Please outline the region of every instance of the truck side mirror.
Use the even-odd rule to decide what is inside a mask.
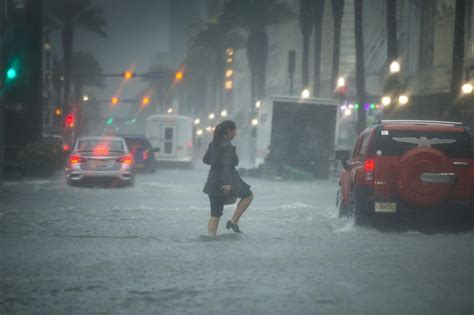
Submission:
[[[340,160],[344,169],[347,171],[348,171],[351,169],[347,162],[350,158],[350,151],[348,150],[336,150],[335,153],[335,158],[336,160]]]

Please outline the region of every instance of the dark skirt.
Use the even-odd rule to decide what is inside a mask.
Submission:
[[[209,173],[208,178],[204,187],[203,192],[211,196],[229,196],[222,191],[223,182],[222,177],[222,168],[215,167],[211,167]],[[240,176],[238,172],[233,168],[231,168],[232,180],[231,184],[232,188],[230,196],[242,199],[249,197],[253,195],[252,191],[250,190],[251,186],[244,181]]]

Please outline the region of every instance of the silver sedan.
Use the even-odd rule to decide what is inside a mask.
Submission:
[[[91,179],[106,179],[117,180],[123,184],[134,185],[134,179],[133,166],[134,162],[132,154],[129,151],[123,138],[115,137],[82,137],[77,140],[72,152],[69,157],[65,172],[68,184],[73,185]]]

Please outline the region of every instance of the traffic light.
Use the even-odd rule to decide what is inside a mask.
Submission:
[[[179,82],[183,80],[184,76],[184,75],[183,71],[180,70],[176,72],[175,75],[175,82]]]
[[[141,102],[142,106],[145,106],[149,104],[150,102],[150,98],[148,96],[144,96],[146,97],[143,97]]]
[[[119,99],[119,98],[114,96],[114,97],[111,98],[111,103],[114,105],[118,104],[120,100]]]
[[[130,78],[134,78],[136,77],[136,73],[131,71],[126,71],[122,73],[122,76],[127,80],[132,79]]]
[[[106,121],[107,126],[108,125],[112,125],[114,118],[113,117],[109,117]]]
[[[17,78],[18,74],[18,72],[16,68],[12,66],[12,67],[9,68],[6,73],[6,79],[9,80],[13,80]]]
[[[75,119],[75,118],[73,114],[68,114],[65,119],[66,125],[66,126],[70,128],[74,127]]]

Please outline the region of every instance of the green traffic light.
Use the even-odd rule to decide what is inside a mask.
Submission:
[[[7,71],[6,76],[7,74],[7,79],[13,80],[14,79],[17,77],[17,73],[16,69],[12,68],[11,68]]]
[[[113,122],[113,117],[109,118],[108,118],[106,122],[107,125],[111,125]]]

